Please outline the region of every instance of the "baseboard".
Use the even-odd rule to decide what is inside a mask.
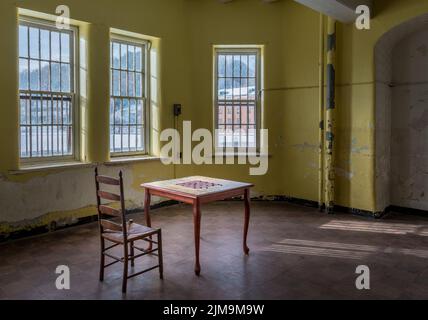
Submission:
[[[17,231],[7,234],[0,234],[0,243],[3,243],[20,239],[33,237],[66,229],[90,223],[94,222],[98,220],[98,215],[95,215],[77,219],[75,223],[57,227],[55,223],[52,223],[48,225],[37,227],[27,230],[21,230]],[[151,210],[153,210],[178,204],[178,201],[165,201],[151,206]],[[128,210],[126,214],[133,214],[141,212],[145,209],[141,208],[135,208],[137,209]]]
[[[93,222],[97,221],[98,217],[99,216],[96,215],[78,219],[76,223],[56,228],[52,228],[52,224],[28,230],[17,231],[6,235],[0,234],[0,243],[3,243],[15,240],[37,236]],[[391,206],[387,208],[382,212],[374,212],[341,206],[335,206],[333,210],[330,214],[338,213],[341,212],[372,219],[382,219],[392,212],[428,217],[428,211],[406,208],[395,206]],[[260,196],[252,199],[252,201],[261,202],[284,202],[297,205],[319,209],[321,212],[325,212],[325,208],[320,208],[317,201],[308,200],[285,196]],[[165,201],[151,206],[151,210],[155,210],[160,208],[172,206],[180,203],[176,201]],[[141,212],[145,209],[142,208],[136,208],[127,212],[127,214],[133,214]],[[243,198],[235,198],[231,201],[241,201]]]
[[[404,214],[408,214],[417,216],[428,217],[428,211],[426,210],[424,210],[409,208],[397,206],[390,206],[385,209],[385,214],[390,214],[388,213],[395,212]]]

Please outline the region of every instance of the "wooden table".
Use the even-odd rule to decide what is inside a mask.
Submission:
[[[234,197],[243,196],[245,204],[245,217],[243,243],[244,254],[249,255],[249,249],[247,245],[247,239],[250,216],[250,189],[255,186],[248,183],[244,183],[226,180],[203,177],[198,176],[179,179],[155,182],[142,184],[145,189],[145,214],[147,227],[151,227],[150,209],[151,199],[152,195],[158,196],[193,205],[194,232],[195,248],[195,272],[199,277],[201,270],[199,257],[200,253],[200,239],[201,217],[201,204],[228,199]]]

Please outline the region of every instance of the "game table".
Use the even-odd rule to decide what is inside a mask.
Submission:
[[[194,231],[195,251],[195,273],[199,276],[201,271],[200,260],[200,240],[201,218],[201,205],[207,203],[229,199],[229,198],[243,196],[245,205],[245,216],[243,242],[243,249],[245,254],[249,255],[249,249],[247,245],[247,239],[250,217],[250,189],[255,186],[252,184],[232,181],[198,176],[148,183],[140,185],[145,189],[145,211],[146,223],[148,227],[152,227],[151,223],[150,212],[151,196],[154,195],[189,204],[193,206]]]

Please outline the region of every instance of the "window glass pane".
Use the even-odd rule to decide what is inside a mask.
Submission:
[[[143,101],[139,100],[137,102],[137,124],[141,125],[144,124],[143,119],[143,107],[142,102]]]
[[[226,59],[225,55],[219,55],[218,58],[218,76],[220,77],[224,77],[227,75],[225,74],[226,68]]]
[[[68,64],[62,64],[61,67],[61,92],[69,92],[71,91],[70,74],[70,65]]]
[[[50,31],[46,30],[41,30],[41,59],[45,60],[49,60],[50,58]]]
[[[110,101],[110,122],[112,126],[114,123],[114,116],[115,112],[114,107],[114,100],[116,99],[111,98]]]
[[[20,59],[19,62],[19,84],[20,90],[27,90],[29,89],[28,76],[29,78],[28,67],[28,59]]]
[[[127,72],[123,71],[121,73],[121,80],[120,82],[121,88],[120,92],[122,96],[127,96]]]
[[[115,118],[114,120],[116,125],[122,124],[122,103],[121,99],[116,99],[115,102]]]
[[[140,71],[141,73],[143,66],[143,60],[142,51],[141,47],[136,47],[136,71]]]
[[[133,46],[129,46],[128,55],[128,70],[133,71],[135,70],[135,47]]]
[[[30,57],[35,59],[39,59],[40,55],[40,44],[39,29],[31,28],[30,29],[29,33],[30,41]]]
[[[256,122],[256,114],[255,107],[256,106],[252,105],[250,106],[249,107],[249,124],[250,124],[254,125]]]
[[[24,26],[20,26],[19,29],[19,53],[20,57],[27,58],[28,56],[28,27]]]
[[[239,55],[235,55],[233,58],[233,76],[236,77],[240,77],[241,71],[241,62],[240,57]]]
[[[60,64],[58,63],[52,63],[51,66],[51,90],[55,92],[60,92],[61,87],[60,74]]]
[[[112,72],[113,88],[113,95],[115,96],[119,96],[120,94],[120,85],[119,80],[120,82],[120,76],[119,71],[115,70]]]
[[[130,124],[137,124],[137,105],[136,100],[132,99],[130,102]]]
[[[64,62],[69,63],[70,61],[70,38],[69,34],[63,33],[61,35],[61,61]]]
[[[121,44],[121,69],[127,70],[127,55],[128,57],[127,45]]]
[[[129,73],[128,74],[128,94],[130,97],[134,97],[135,95],[135,83],[135,73],[131,72]]]
[[[40,90],[40,65],[39,61],[35,60],[31,60],[30,63],[30,89],[34,91]]]
[[[51,59],[54,61],[60,61],[60,34],[57,32],[52,32],[51,35]]]
[[[223,78],[219,78],[218,81],[218,99],[220,100],[224,100],[226,97],[226,80]]]
[[[123,122],[121,122],[125,125],[128,125],[129,123],[129,119],[130,115],[129,110],[129,101],[128,99],[124,99],[123,102],[123,107],[122,118]]]
[[[29,118],[30,116],[28,108],[29,102],[27,99],[22,99],[20,102],[20,118],[21,124],[26,125],[30,124],[30,120]]]
[[[256,95],[256,79],[250,79],[248,83],[248,93],[249,99],[250,99],[254,100]]]
[[[255,77],[256,75],[256,56],[254,55],[250,55],[249,58],[249,77]]]
[[[233,85],[232,78],[227,78],[226,81],[226,99],[232,99],[233,95]]]
[[[49,91],[50,89],[50,74],[49,63],[44,61],[42,61],[41,64],[41,90],[44,91]]]
[[[142,78],[142,74],[138,73],[136,75],[136,96],[138,97],[142,97],[143,95]]]
[[[227,55],[226,58],[226,77],[232,77],[233,75],[233,56],[229,55]]]
[[[242,55],[241,58],[241,77],[247,77],[248,75],[248,68],[249,64],[248,57],[247,55]]]
[[[120,68],[120,45],[117,43],[113,43],[113,68],[118,69]]]
[[[136,151],[138,150],[137,143],[137,138],[138,140],[137,133],[137,127],[135,126],[130,126],[130,142],[129,147],[130,151]]]
[[[241,97],[240,98],[241,100],[245,100],[249,98],[248,81],[246,78],[242,78],[241,80],[240,93]]]
[[[225,107],[224,105],[220,105],[218,108],[218,124],[220,125],[225,124]]]

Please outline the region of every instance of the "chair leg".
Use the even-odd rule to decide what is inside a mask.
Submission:
[[[104,277],[105,263],[105,253],[104,255],[105,247],[105,239],[103,238],[101,238],[101,248],[100,265],[100,280],[101,282],[104,281]]]
[[[158,232],[158,249],[159,265],[160,279],[163,279],[163,262],[162,237],[162,232],[160,229]]]
[[[134,242],[130,242],[130,249],[131,263],[131,267],[134,267],[135,265],[135,259]]]
[[[129,243],[125,242],[124,247],[124,262],[123,277],[122,292],[125,293],[127,292],[128,271],[128,263],[129,259],[128,252],[128,244]]]

